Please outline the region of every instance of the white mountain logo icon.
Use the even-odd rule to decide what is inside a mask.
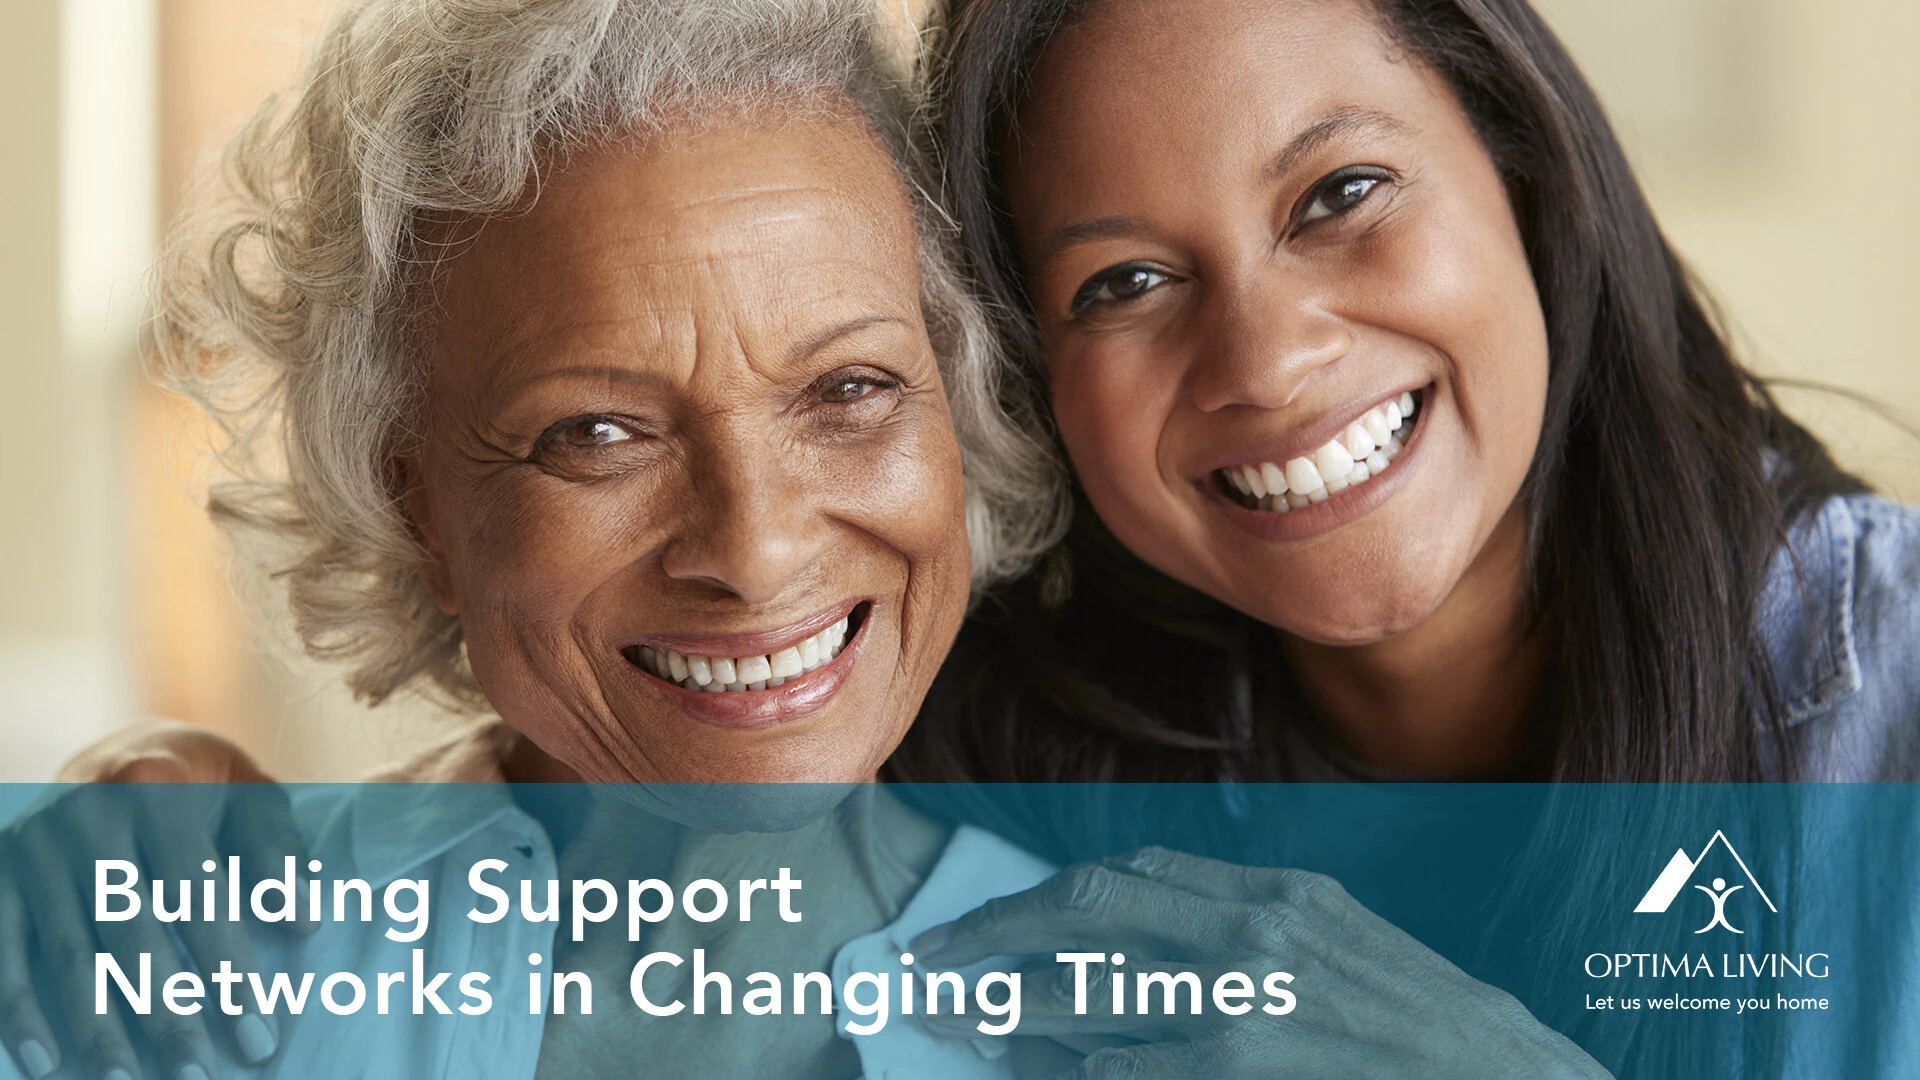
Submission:
[[[1721,831],[1717,830],[1698,856],[1689,856],[1684,849],[1678,849],[1634,909],[1638,913],[1665,913],[1715,845],[1721,845],[1732,857],[1756,893],[1774,914],[1778,910],[1745,861]],[[1713,901],[1714,911],[1712,921],[1694,933],[1704,933],[1718,926],[1735,933],[1745,933],[1726,920],[1725,903],[1733,893],[1747,887],[1743,885],[1728,885],[1724,878],[1715,877],[1710,886],[1698,885],[1692,886],[1707,895]]]

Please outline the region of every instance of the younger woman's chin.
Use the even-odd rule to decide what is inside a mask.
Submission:
[[[1361,647],[1390,640],[1416,628],[1436,611],[1447,594],[1447,589],[1432,583],[1382,590],[1362,578],[1351,581],[1331,581],[1305,595],[1295,592],[1266,597],[1259,609],[1244,612],[1294,638],[1325,647]]]

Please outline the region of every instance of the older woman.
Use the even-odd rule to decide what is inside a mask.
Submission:
[[[607,0],[502,5],[461,0],[358,0],[336,17],[290,115],[261,115],[232,148],[233,204],[185,228],[158,274],[157,345],[175,381],[226,420],[244,482],[217,491],[213,511],[278,579],[307,650],[343,662],[351,687],[372,701],[425,681],[496,717],[399,775],[430,780],[869,781],[900,739],[954,636],[974,582],[1016,570],[1050,526],[1012,497],[1048,463],[992,410],[981,318],[951,280],[905,132],[908,100],[868,7],[840,0],[693,5]],[[617,857],[663,877],[700,856],[735,860],[753,841],[685,832],[675,821],[711,826],[714,808],[659,794],[637,814],[599,798],[513,804],[503,795],[459,817],[365,793],[297,808],[327,867],[429,878],[455,873],[451,837],[498,853],[528,835],[528,877]],[[202,1016],[135,1016],[144,1041],[92,1007],[94,934],[63,837],[131,838],[167,877],[194,877],[203,856],[173,817],[111,813],[75,822],[59,806],[12,833],[0,929],[56,962],[59,1006],[93,1076],[137,1077],[143,1063],[183,1080],[219,1074]],[[537,1060],[573,1074],[631,1060],[633,1029],[563,1016],[514,1028],[357,1028],[343,1041],[314,1016],[286,1030],[250,1014],[231,1019],[229,1064],[274,1058],[281,1074],[375,1075],[414,1062],[485,1059],[489,1075],[532,1075]],[[928,872],[967,844],[872,790],[836,809],[843,787],[800,804],[728,806],[725,824],[799,828],[841,887],[809,924],[826,949],[901,920]],[[4,984],[5,1041],[25,1075],[46,1077],[63,1054],[15,955]],[[864,1067],[826,1021],[778,1028],[785,1075],[850,1075]],[[262,951],[289,964],[319,955],[369,962],[377,939],[350,925]],[[645,1033],[650,1057],[729,1071],[765,1049],[745,1039],[673,1050],[670,1033]],[[244,935],[217,922],[179,925],[185,949],[205,962],[250,951]],[[163,926],[102,926],[102,944],[174,956]],[[588,955],[546,931],[547,968],[618,964],[630,944]],[[528,943],[504,936],[476,947],[504,962]],[[968,907],[916,914],[918,930]]]

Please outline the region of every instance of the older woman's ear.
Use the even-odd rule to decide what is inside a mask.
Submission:
[[[406,512],[419,545],[420,557],[416,570],[431,594],[437,607],[446,615],[457,616],[459,612],[444,553],[444,548],[433,522],[429,501],[419,480],[418,463],[409,457],[398,461],[395,467],[404,492]]]

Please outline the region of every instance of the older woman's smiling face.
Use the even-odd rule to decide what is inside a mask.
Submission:
[[[429,552],[422,571],[442,607],[459,615],[475,677],[502,718],[587,780],[864,780],[872,777],[909,724],[963,616],[969,577],[960,463],[920,306],[917,244],[908,198],[885,150],[861,122],[823,118],[760,124],[751,116],[573,156],[545,181],[530,212],[488,222],[440,275],[435,323],[424,335],[428,374],[424,443],[411,464],[410,508]]]

